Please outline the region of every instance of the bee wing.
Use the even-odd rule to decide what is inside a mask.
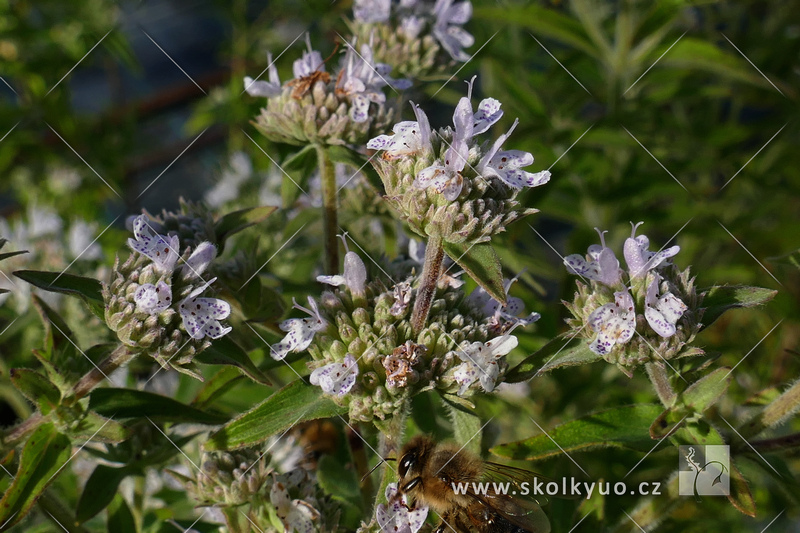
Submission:
[[[540,506],[534,500],[526,500],[518,497],[490,492],[480,495],[472,494],[473,498],[482,504],[483,508],[521,529],[530,533],[550,533],[551,529],[548,518]]]
[[[520,498],[532,500],[539,504],[545,504],[548,500],[544,495],[533,495],[533,487],[539,484],[546,484],[554,480],[531,471],[507,465],[487,461],[483,463],[483,469],[482,480],[490,482],[506,484],[510,485],[509,493],[515,491]]]

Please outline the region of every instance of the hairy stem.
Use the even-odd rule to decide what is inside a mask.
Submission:
[[[250,528],[245,517],[244,513],[237,508],[233,507],[224,507],[222,510],[228,530],[232,533],[249,533]]]
[[[16,426],[9,429],[7,434],[3,436],[1,449],[3,454],[29,435],[34,431],[42,424],[50,420],[37,412]]]
[[[669,377],[663,364],[650,362],[645,365],[646,372],[657,393],[660,400],[665,407],[670,408],[674,403],[676,398],[676,394],[669,381]]]
[[[325,273],[332,276],[337,273],[339,269],[337,230],[338,232],[337,209],[337,186],[334,166],[323,146],[317,144],[316,148],[320,173],[323,202],[323,225],[325,248]]]
[[[745,424],[740,430],[741,434],[745,438],[756,436],[766,429],[778,425],[783,421],[800,409],[800,379],[776,399],[768,405],[759,413]]]
[[[797,450],[800,446],[800,432],[792,434],[765,440],[751,441],[751,445],[760,452],[765,453],[778,451]],[[742,447],[742,452],[746,453],[747,451],[746,447]]]
[[[70,401],[74,402],[87,394],[111,373],[136,357],[136,354],[129,351],[126,346],[120,345],[105,359],[94,368],[83,376],[73,388],[73,397]]]
[[[444,256],[443,242],[440,236],[431,236],[427,244],[421,280],[417,293],[411,319],[411,323],[414,334],[418,334],[424,327],[426,323],[436,290],[437,284],[441,275]]]

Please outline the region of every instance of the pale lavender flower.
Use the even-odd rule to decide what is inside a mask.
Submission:
[[[151,315],[156,315],[169,308],[172,302],[172,292],[170,286],[162,280],[155,285],[148,283],[141,285],[134,294],[134,301],[136,304],[136,309]]]
[[[348,353],[342,362],[337,362],[329,364],[317,369],[312,372],[309,379],[311,384],[320,386],[324,393],[341,397],[348,393],[355,384],[359,371],[356,359],[353,355]]]
[[[479,381],[484,391],[490,392],[494,389],[499,373],[498,359],[507,354],[518,345],[518,339],[514,336],[507,334],[483,343],[479,342],[473,342],[456,351],[457,356],[464,362],[454,369],[453,379],[461,385],[457,395],[463,395],[475,381]]]
[[[270,352],[271,357],[276,360],[282,360],[290,352],[300,352],[306,349],[310,344],[315,334],[327,328],[327,323],[320,314],[316,301],[309,296],[308,299],[310,309],[298,305],[295,300],[294,307],[308,314],[311,318],[296,318],[283,321],[279,326],[281,330],[288,333],[279,343],[272,345]]]
[[[185,328],[190,337],[197,339],[201,339],[207,336],[213,339],[220,338],[231,331],[232,327],[223,327],[219,321],[227,318],[231,311],[231,306],[223,300],[215,298],[198,297],[217,279],[213,278],[192,291],[179,305],[179,310]]]
[[[303,51],[301,58],[294,61],[293,64],[293,74],[295,79],[303,78],[312,75],[315,71],[324,72],[325,68],[324,61],[320,53],[312,48],[310,40],[310,36],[306,34],[307,51]]]
[[[629,274],[632,279],[644,276],[650,271],[664,265],[670,264],[668,259],[674,256],[680,251],[680,247],[676,245],[658,252],[651,252],[648,250],[649,244],[649,239],[644,235],[636,236],[636,230],[643,222],[632,225],[632,230],[631,237],[625,240],[623,251],[624,256],[629,269]]]
[[[597,337],[590,344],[591,351],[599,355],[605,355],[609,353],[615,344],[625,344],[633,337],[636,326],[636,313],[633,299],[627,290],[614,293],[616,302],[606,304],[595,309],[588,317],[588,326],[597,333]]]
[[[494,143],[491,148],[481,159],[476,167],[476,171],[485,177],[494,176],[512,188],[519,189],[523,187],[534,187],[542,185],[548,182],[551,176],[550,172],[546,170],[535,173],[531,173],[521,169],[530,165],[535,161],[531,153],[518,150],[499,150],[518,124],[518,120],[515,120],[508,132],[500,136]]]
[[[601,244],[588,246],[587,254],[588,260],[579,254],[572,254],[563,259],[569,273],[578,275],[591,280],[600,282],[608,286],[614,286],[620,282],[622,270],[620,268],[620,264],[613,251],[605,245],[604,238],[605,231],[601,232],[598,228],[594,228],[600,236]]]
[[[319,512],[314,509],[308,502],[298,499],[291,500],[287,487],[280,481],[276,477],[270,489],[270,501],[275,510],[278,517],[284,525],[285,533],[291,533],[296,530],[299,533],[311,533],[314,529],[313,521],[319,517]]]
[[[217,252],[216,246],[209,242],[204,241],[197,246],[181,269],[185,279],[200,278],[201,274],[206,270],[212,261],[216,258]]]
[[[389,21],[391,10],[391,0],[355,0],[353,4],[353,13],[355,19],[365,23],[380,23]]]
[[[365,264],[355,252],[349,251],[346,240],[346,234],[340,236],[345,245],[346,253],[344,260],[344,270],[343,275],[321,276],[317,276],[317,281],[335,286],[345,285],[353,294],[364,295],[365,286],[367,275]]]
[[[376,507],[376,519],[381,531],[385,531],[389,533],[416,533],[421,529],[424,524],[428,514],[428,507],[416,507],[410,510],[402,499],[402,495],[398,495],[397,483],[391,483],[386,486],[385,495],[387,500],[387,504],[378,504]]]
[[[267,56],[269,65],[268,70],[269,81],[255,80],[247,75],[244,79],[245,90],[250,96],[259,97],[273,97],[281,94],[282,88],[278,73],[273,61],[271,52]]]
[[[655,332],[662,337],[667,338],[675,334],[677,330],[676,325],[678,320],[688,308],[681,300],[669,292],[667,292],[658,297],[659,286],[661,279],[659,275],[655,274],[654,278],[648,287],[645,303],[645,317],[648,323]]]
[[[392,158],[417,154],[422,156],[431,151],[431,129],[427,116],[421,108],[412,102],[413,109],[418,121],[405,121],[395,124],[393,131],[394,135],[380,135],[370,140],[367,144],[367,148],[374,150],[384,150],[384,157]]]
[[[169,236],[158,234],[154,229],[155,224],[151,223],[146,215],[139,215],[134,219],[133,226],[134,239],[128,238],[128,246],[135,251],[150,258],[155,265],[156,270],[162,273],[171,274],[179,257],[179,239],[177,235]]]
[[[509,291],[512,284],[519,279],[515,277],[509,280],[504,278],[504,288],[506,296],[506,305],[502,305],[492,297],[480,286],[473,290],[467,299],[476,307],[482,310],[485,315],[491,317],[495,325],[499,325],[501,319],[513,328],[519,326],[526,326],[538,321],[541,317],[540,313],[533,312],[526,316],[521,317],[525,310],[525,305],[522,299],[509,296]]]
[[[434,9],[434,15],[436,19],[434,26],[433,33],[436,38],[453,59],[463,62],[469,60],[470,56],[462,49],[474,45],[474,37],[460,26],[469,21],[472,13],[472,4],[467,0],[454,3],[453,0],[437,0]]]

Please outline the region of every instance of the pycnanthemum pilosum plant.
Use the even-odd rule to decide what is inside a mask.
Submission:
[[[539,318],[536,313],[524,318],[516,317],[522,310],[516,301],[510,306],[492,305],[480,289],[469,296],[459,287],[444,285],[439,288],[432,303],[428,325],[415,334],[409,320],[420,280],[411,276],[389,287],[381,280],[368,281],[364,263],[355,252],[348,251],[345,257],[343,275],[321,276],[317,280],[338,288],[323,293],[318,302],[308,297],[309,307],[295,306],[310,316],[288,319],[279,325],[287,334],[282,341],[272,346],[271,356],[280,360],[290,352],[308,351],[314,359],[310,381],[332,397],[338,404],[348,406],[351,419],[365,421],[382,420],[405,411],[409,397],[419,391],[431,389],[468,396],[480,389],[490,393],[501,380],[507,366],[505,356],[518,344],[511,332],[516,325],[526,325]]]
[[[153,229],[147,216],[139,215],[133,223],[134,237],[127,242],[134,252],[123,264],[116,259],[110,283],[103,286],[106,323],[130,351],[152,357],[164,368],[171,368],[202,379],[190,366],[195,355],[210,346],[210,340],[223,336],[231,330],[220,322],[229,316],[231,308],[227,302],[204,295],[216,278],[205,280],[203,275],[217,255],[216,246],[204,241],[195,247],[182,247],[180,238],[176,235],[161,235]]]
[[[395,90],[410,87],[408,80],[390,78],[390,66],[375,62],[370,44],[347,43],[345,53],[337,70],[332,73],[327,72],[321,54],[313,49],[307,39],[308,49],[293,65],[294,79],[282,85],[270,54],[269,81],[257,81],[247,76],[244,81],[246,91],[252,96],[268,97],[267,105],[256,119],[256,126],[269,140],[296,145],[314,144],[324,145],[363,144],[372,136],[386,129],[391,122],[394,110],[387,102],[384,89],[387,85]]]
[[[399,2],[388,0],[355,0],[353,8],[353,20],[350,24],[351,29],[359,40],[366,41],[373,37],[373,50],[377,61],[389,64],[401,75],[416,79],[444,72],[456,61],[467,61],[470,56],[464,49],[474,45],[474,37],[461,27],[471,18],[472,8],[470,1],[436,0],[406,0]]]
[[[588,283],[577,282],[578,288],[572,303],[565,303],[574,317],[567,321],[577,336],[589,339],[591,350],[609,362],[618,364],[627,374],[631,371],[625,368],[648,362],[703,354],[702,350],[690,345],[702,325],[702,297],[698,295],[688,269],[681,271],[669,261],[681,250],[678,245],[655,252],[649,250],[649,239],[644,235],[636,236],[637,223],[624,245],[624,256],[628,267],[627,271],[622,270],[614,252],[605,245],[603,234],[600,230],[601,245],[590,245],[586,257],[575,254],[566,257],[564,261],[569,272],[580,276]]]
[[[550,179],[549,171],[531,173],[522,169],[534,163],[531,153],[515,150],[502,150],[502,146],[516,126],[517,122],[494,142],[489,140],[479,141],[477,137],[485,132],[502,117],[501,103],[492,98],[483,99],[474,112],[471,100],[472,81],[467,96],[460,99],[453,116],[454,126],[432,131],[425,112],[412,103],[417,121],[403,121],[394,126],[392,135],[381,135],[369,141],[367,148],[383,151],[373,161],[386,189],[386,198],[415,232],[425,238],[434,236],[450,243],[474,244],[489,241],[492,235],[503,231],[508,224],[521,217],[537,212],[536,208],[522,208],[515,199],[521,188],[541,186]]]

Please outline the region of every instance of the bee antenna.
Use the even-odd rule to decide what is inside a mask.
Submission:
[[[360,481],[362,485],[368,477],[377,470],[378,466],[379,467],[387,461],[392,460],[397,460],[394,458],[382,458],[381,462],[377,463],[371,470],[364,475]]]
[[[334,43],[335,44],[335,48],[327,58],[323,60],[323,64],[327,63],[327,61],[331,59],[337,52],[341,44],[338,38],[337,38]]]

